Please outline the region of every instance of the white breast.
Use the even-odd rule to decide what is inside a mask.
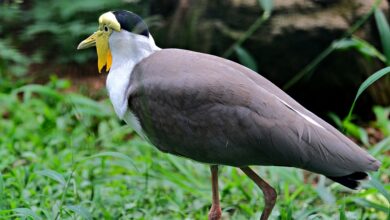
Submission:
[[[134,67],[134,63],[128,62],[123,64],[119,67],[115,67],[111,69],[106,81],[106,85],[111,102],[114,108],[117,115],[122,120],[128,108],[128,94],[130,84],[130,80],[131,72]]]
[[[152,36],[147,37],[135,34],[123,30],[119,32],[113,32],[110,37],[109,42],[110,49],[112,56],[112,65],[109,73],[107,77],[106,86],[112,103],[116,113],[119,118],[124,120],[141,136],[145,138],[142,128],[137,117],[128,108],[128,99],[131,86],[130,79],[131,74],[136,64],[156,51],[160,49],[155,44]]]

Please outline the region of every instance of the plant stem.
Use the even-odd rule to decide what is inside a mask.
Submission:
[[[271,14],[269,11],[264,11],[264,12],[250,27],[240,39],[239,39],[233,44],[224,52],[222,56],[225,58],[226,58],[230,57],[233,53],[236,47],[241,45],[244,42],[251,36],[252,36],[255,31],[266,21],[268,20]]]
[[[290,88],[294,85],[305,76],[310,73],[329,55],[335,50],[334,46],[334,42],[348,38],[359,29],[362,25],[366,23],[369,18],[371,17],[374,12],[379,6],[382,1],[383,0],[376,0],[374,4],[372,6],[370,12],[365,15],[351,26],[343,35],[339,40],[334,41],[323,51],[307,65],[284,85],[282,86],[283,90],[286,90]]]
[[[282,88],[285,90],[289,89],[290,87],[294,85],[306,75],[309,73],[330,54],[334,51],[334,49],[333,44],[331,44],[323,51],[311,62],[306,66],[297,74],[285,84]]]
[[[70,180],[71,180],[75,171],[76,167],[75,166],[72,170],[70,175],[64,187],[64,192],[62,194],[60,202],[59,209],[57,213],[55,218],[53,219],[58,220],[62,212],[62,209],[64,202],[67,191],[69,187]]]

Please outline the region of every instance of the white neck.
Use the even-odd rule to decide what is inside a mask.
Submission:
[[[149,34],[149,38],[141,35],[137,35],[123,30],[121,31],[112,33],[109,39],[109,45],[112,56],[112,65],[107,78],[106,85],[110,99],[114,107],[116,113],[120,119],[123,119],[128,107],[128,95],[125,91],[130,91],[129,87],[131,74],[135,65],[143,59],[161,49],[155,45],[153,37]]]

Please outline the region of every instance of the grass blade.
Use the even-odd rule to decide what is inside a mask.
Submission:
[[[126,155],[122,153],[118,152],[101,152],[85,158],[80,161],[81,162],[87,161],[87,160],[95,158],[104,157],[113,157],[119,159],[123,159],[121,160],[128,161],[139,173],[139,171],[135,164],[134,164],[132,159]]]
[[[382,205],[372,202],[369,201],[365,199],[361,198],[354,198],[353,201],[358,204],[359,204],[364,207],[368,208],[372,208],[377,210],[380,211],[387,213],[389,209],[387,209],[389,208]]]
[[[46,86],[35,84],[29,84],[31,85],[26,85],[14,90],[13,93],[15,95],[21,92],[29,94],[25,97],[25,99],[30,98],[31,94],[34,93],[54,98],[59,100],[62,99],[62,95],[57,91],[50,88]]]
[[[66,183],[66,181],[64,177],[59,173],[53,170],[46,169],[46,170],[39,171],[35,172],[39,175],[45,176],[48,177],[53,180],[59,183],[64,186]]]
[[[369,138],[367,132],[361,127],[360,127],[353,123],[349,120],[344,120],[342,125],[343,125],[344,130],[346,133],[351,135],[359,139],[365,146],[369,146]]]
[[[342,121],[339,116],[332,112],[330,112],[329,114],[328,112],[328,117],[333,121],[338,128],[342,128]]]
[[[240,63],[249,68],[257,72],[258,69],[257,66],[256,62],[252,55],[246,50],[240,46],[236,46],[235,49],[235,51],[240,62]]]
[[[87,220],[91,220],[93,219],[92,216],[88,210],[82,206],[78,205],[69,205],[65,207],[67,208],[67,209],[72,211],[76,213],[76,214],[80,216],[84,219]]]
[[[271,14],[273,7],[273,0],[259,0],[259,3],[262,8],[263,9],[265,13],[270,14]]]
[[[329,189],[330,188],[325,187],[325,178],[324,176],[320,176],[320,179],[318,185],[315,190],[316,190],[319,197],[325,202],[329,204],[334,204],[336,202],[336,198],[335,197],[331,192]]]
[[[28,208],[16,208],[12,210],[17,214],[14,215],[19,216],[21,216],[27,218],[29,217],[34,219],[35,220],[41,220],[41,219],[35,212]]]
[[[331,45],[336,49],[339,50],[343,50],[354,49],[364,56],[367,57],[377,58],[383,62],[386,62],[387,58],[381,53],[373,46],[371,44],[364,40],[356,37],[351,37],[353,38],[345,38],[335,42]]]
[[[390,149],[390,136],[382,140],[369,150],[370,154],[374,156],[378,156],[383,152],[389,151]]]
[[[386,136],[390,137],[390,119],[389,121],[390,115],[390,106],[386,107],[374,106],[373,109],[373,111],[375,115],[376,120],[375,123],[378,129]],[[390,84],[390,81],[389,82]]]
[[[359,88],[355,98],[351,106],[350,110],[346,119],[348,121],[350,120],[352,113],[353,110],[355,106],[355,104],[357,100],[364,91],[371,85],[382,77],[389,73],[390,71],[390,67],[386,67],[378,71],[373,74],[363,82]]]
[[[369,183],[370,183],[370,185],[377,189],[387,200],[389,203],[390,205],[390,194],[381,183],[381,182],[374,177],[372,177]]]
[[[1,210],[5,208],[2,206],[4,206],[3,202],[2,202],[5,195],[5,189],[3,176],[0,172],[0,210]]]
[[[387,63],[389,66],[390,62],[390,28],[385,16],[384,16],[383,12],[379,9],[376,9],[375,12],[375,20],[377,25],[384,54],[385,54]]]
[[[90,156],[87,158],[86,159],[102,157],[112,157],[120,159],[127,160],[131,161],[132,159],[126,155],[122,153],[118,152],[102,152],[100,153],[95,154],[91,156]]]
[[[106,108],[103,103],[98,102],[87,97],[77,94],[68,94],[67,99],[68,102],[74,105],[74,111],[78,111],[76,113],[80,114],[84,114],[94,116],[104,117],[107,116],[111,116],[110,108]]]
[[[268,20],[271,15],[273,4],[272,5],[272,0],[259,0],[260,5],[264,11],[261,16],[256,19],[256,20],[240,38],[234,43],[223,53],[222,57],[227,58],[231,56],[237,47],[241,45],[251,36],[261,27],[263,23],[264,23]]]
[[[287,90],[288,89],[294,85],[304,77],[310,77],[312,72],[321,62],[331,54],[334,50],[333,44],[329,46],[323,51],[306,66],[292,78],[283,85],[283,90]]]
[[[347,220],[347,218],[345,212],[345,204],[343,201],[343,203],[340,207],[339,209],[340,215],[339,219],[342,220]]]

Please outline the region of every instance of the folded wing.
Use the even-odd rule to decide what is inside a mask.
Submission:
[[[202,162],[236,166],[257,165],[267,165],[290,166],[302,168],[329,176],[339,182],[345,180],[334,178],[378,169],[380,163],[330,125],[307,110],[282,91],[260,75],[236,63],[210,55],[175,49],[166,49],[157,52],[144,60],[136,66],[132,74],[129,101],[129,106],[139,120],[142,128],[152,143],[163,151],[190,158]]]

